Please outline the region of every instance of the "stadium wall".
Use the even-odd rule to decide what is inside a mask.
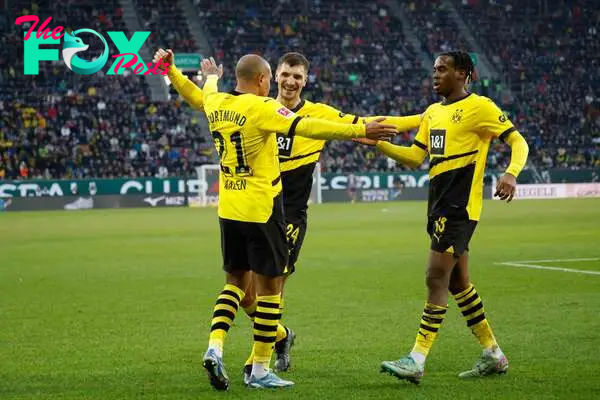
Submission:
[[[199,195],[202,191],[215,193],[215,200],[218,196],[218,184],[214,182],[208,184],[197,179],[171,178],[166,179],[152,178],[128,179],[60,180],[42,180],[0,181],[0,211],[5,210],[23,211],[28,210],[66,210],[153,207],[199,207]],[[351,189],[347,188],[348,174],[330,173],[322,173],[321,181],[323,202],[380,202],[410,200],[425,200],[427,196],[428,177],[426,171],[379,173],[356,173],[359,183],[356,188]],[[532,175],[526,170],[519,178],[518,198],[600,197],[599,169],[579,170],[556,170],[547,171],[548,183],[534,184]],[[486,174],[485,198],[492,198],[494,181],[501,173],[490,172]],[[215,201],[209,205],[217,205]]]

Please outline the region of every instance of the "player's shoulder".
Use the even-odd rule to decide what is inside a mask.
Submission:
[[[334,114],[340,118],[342,118],[347,114],[335,107],[331,105],[324,103],[318,102],[314,102],[316,103],[310,103],[310,105],[306,108],[308,109],[312,109],[316,113],[318,113],[326,115],[332,115]]]
[[[442,102],[435,102],[437,103],[430,104],[423,113],[424,116],[430,115],[436,111],[442,109]]]
[[[243,95],[243,102],[252,109],[257,110],[265,110],[270,106],[274,106],[277,102],[272,98],[248,93]]]
[[[294,112],[276,100],[276,99],[269,97],[258,96],[254,95],[256,99],[254,104],[255,110],[259,111],[261,112],[256,113],[262,117],[269,117],[269,115],[275,116],[276,113],[284,117],[289,118],[296,116]]]
[[[479,95],[474,93],[472,93],[470,97],[471,97],[470,101],[473,105],[483,107],[491,106],[489,105],[495,106],[496,104],[493,100],[488,97]]]

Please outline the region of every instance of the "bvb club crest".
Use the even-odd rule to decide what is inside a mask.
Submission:
[[[461,109],[456,109],[452,116],[451,117],[451,121],[456,124],[460,123],[460,122],[462,118],[463,110]]]

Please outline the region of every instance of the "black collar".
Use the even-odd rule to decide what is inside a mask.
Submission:
[[[465,99],[471,95],[473,93],[467,93],[467,95],[463,97],[449,102],[445,99],[440,103],[443,105],[449,105]]]
[[[229,94],[236,96],[244,94],[244,93],[239,92],[234,89],[230,91]]]
[[[295,113],[299,111],[305,104],[305,100],[303,98],[300,103],[297,106],[290,110],[291,111]]]

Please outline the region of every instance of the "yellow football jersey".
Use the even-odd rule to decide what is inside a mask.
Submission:
[[[444,215],[465,216],[472,220],[479,220],[482,208],[483,190],[483,181],[489,147],[493,138],[505,139],[510,133],[517,130],[512,123],[493,101],[486,97],[471,93],[464,98],[454,102],[433,104],[427,109],[414,143],[428,152],[430,156],[430,164],[429,217]]]
[[[292,138],[297,134],[319,139],[348,139],[365,136],[366,129],[363,124],[338,124],[314,118],[302,118],[279,103],[272,99],[251,94],[245,94],[233,91],[229,93],[216,92],[216,80],[204,88],[203,99],[210,130],[220,159],[220,186],[218,212],[221,218],[250,222],[267,222],[273,211],[273,200],[282,190],[276,133],[282,133]]]
[[[319,140],[300,136],[290,137],[284,135],[278,134],[277,140],[279,151],[279,158],[282,171],[289,171],[297,168],[301,166],[317,162],[326,142],[325,140]],[[358,123],[359,117],[349,114],[344,114],[335,108],[323,103],[315,103],[303,99],[295,108],[291,110],[300,116],[316,118],[342,123]]]

